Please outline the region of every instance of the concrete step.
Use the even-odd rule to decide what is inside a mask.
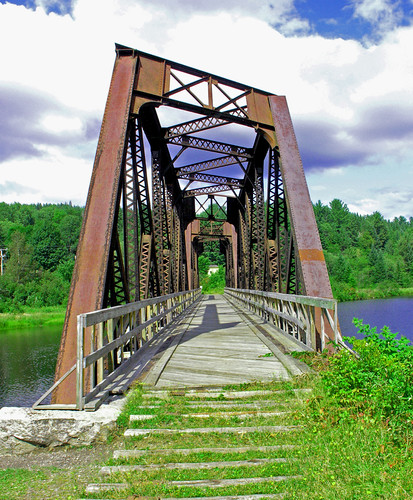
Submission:
[[[188,408],[202,408],[202,407],[215,409],[228,407],[231,408],[244,408],[259,409],[265,407],[282,407],[289,406],[297,401],[293,400],[288,402],[282,401],[270,400],[261,400],[254,402],[239,402],[235,400],[225,401],[215,401],[217,400],[209,401],[201,401],[197,402],[191,401],[186,402],[185,406]],[[151,410],[158,409],[162,408],[162,403],[158,402],[160,403],[154,404],[143,405],[136,407],[144,410]]]
[[[215,488],[231,486],[239,486],[247,484],[259,483],[272,482],[277,482],[295,479],[301,479],[303,476],[273,476],[269,477],[244,478],[232,479],[210,480],[201,480],[179,481],[172,481],[168,484],[179,487],[204,487]]]
[[[142,500],[258,500],[266,498],[271,499],[279,499],[285,496],[282,492],[277,494],[254,494],[250,495],[228,496],[199,497],[164,497],[160,496],[154,497],[140,496],[139,499]],[[106,500],[104,499],[94,499],[97,500]],[[89,500],[87,499],[78,499],[81,500]],[[128,500],[126,499],[118,499],[121,500]]]
[[[147,399],[151,398],[166,399],[180,396],[198,398],[211,398],[242,399],[251,397],[284,394],[291,392],[295,394],[308,394],[312,389],[304,388],[302,389],[293,389],[292,391],[284,390],[277,391],[265,390],[237,391],[218,391],[215,389],[202,391],[187,389],[172,391],[161,390],[157,391],[149,391],[144,393],[143,397]]]

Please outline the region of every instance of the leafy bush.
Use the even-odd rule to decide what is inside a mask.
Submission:
[[[217,272],[213,273],[209,276],[207,276],[203,279],[201,283],[202,287],[202,293],[207,294],[220,294],[224,293],[225,283],[225,267],[220,265]]]
[[[358,319],[353,319],[354,324],[358,327],[358,333],[363,335],[362,340],[354,337],[344,338],[352,344],[357,356],[345,350],[340,351],[329,358],[328,367],[321,372],[321,381],[328,396],[346,410],[345,415],[365,414],[377,420],[384,420],[390,427],[397,428],[413,427],[413,347],[405,337],[397,338],[398,333],[392,333],[389,328],[385,326],[378,334],[376,328],[372,328]]]

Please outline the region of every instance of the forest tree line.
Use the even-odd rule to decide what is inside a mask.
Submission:
[[[334,297],[340,301],[349,300],[395,296],[401,293],[402,289],[408,289],[413,287],[413,216],[408,219],[402,216],[395,218],[391,221],[385,220],[379,212],[363,216],[350,212],[346,204],[335,198],[327,207],[319,202],[314,205],[314,211],[318,227],[333,290]]]
[[[20,312],[26,307],[40,308],[45,306],[64,305],[67,299],[81,225],[83,208],[66,204],[33,204],[29,205],[0,203],[0,249],[7,249],[3,274],[0,278],[0,312]],[[364,216],[352,213],[342,201],[335,199],[329,205],[315,204],[314,209],[335,298],[342,300],[397,295],[403,289],[413,288],[413,218],[398,217],[391,221],[385,220],[379,212]],[[219,253],[218,246],[211,243],[206,246],[199,263],[201,278],[205,277],[210,264],[220,265],[220,271],[212,279],[212,283],[204,280],[204,285],[214,290],[219,289],[224,276],[224,257]]]

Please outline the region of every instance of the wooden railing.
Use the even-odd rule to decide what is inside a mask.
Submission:
[[[200,298],[201,290],[197,289],[144,300],[97,311],[82,314],[77,317],[77,359],[75,364],[33,405],[32,409],[49,409],[54,408],[86,410],[95,410],[108,397],[110,390],[114,383],[121,383],[122,375],[128,372],[138,359],[144,355],[147,346],[175,319],[188,307]],[[76,403],[71,405],[40,405],[53,391],[56,387],[76,370]],[[85,345],[90,345],[90,352],[85,354]]]
[[[274,325],[282,333],[290,335],[307,346],[315,350],[319,348],[324,350],[327,342],[333,340],[337,345],[346,348],[342,340],[339,330],[337,315],[337,301],[332,299],[267,292],[239,289],[225,288],[225,295],[231,300],[237,302]]]

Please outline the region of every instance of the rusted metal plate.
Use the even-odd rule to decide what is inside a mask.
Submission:
[[[137,91],[160,96],[169,91],[169,82],[170,66],[165,63],[165,61],[154,59],[140,55],[139,61],[137,85],[136,89]]]
[[[280,152],[282,177],[291,219],[296,247],[298,253],[304,281],[305,294],[318,297],[332,298],[332,292],[312,205],[293,127],[285,96],[270,96],[269,100],[272,112],[277,140]]]
[[[136,67],[136,56],[122,56],[116,59],[110,88],[100,134],[79,243],[64,327],[56,369],[56,380],[60,377],[76,362],[77,315],[101,308],[103,299],[112,232],[119,189],[120,171],[124,152],[126,132]],[[74,374],[66,379],[56,390],[53,397],[54,402],[61,404],[75,403],[75,388]],[[90,351],[90,339],[85,339],[85,355]]]
[[[249,119],[256,122],[268,125],[269,127],[273,127],[273,120],[271,110],[268,99],[268,96],[253,89],[246,97],[248,110]],[[260,131],[264,134],[272,149],[276,146],[276,139],[274,131],[266,129],[260,127]]]

